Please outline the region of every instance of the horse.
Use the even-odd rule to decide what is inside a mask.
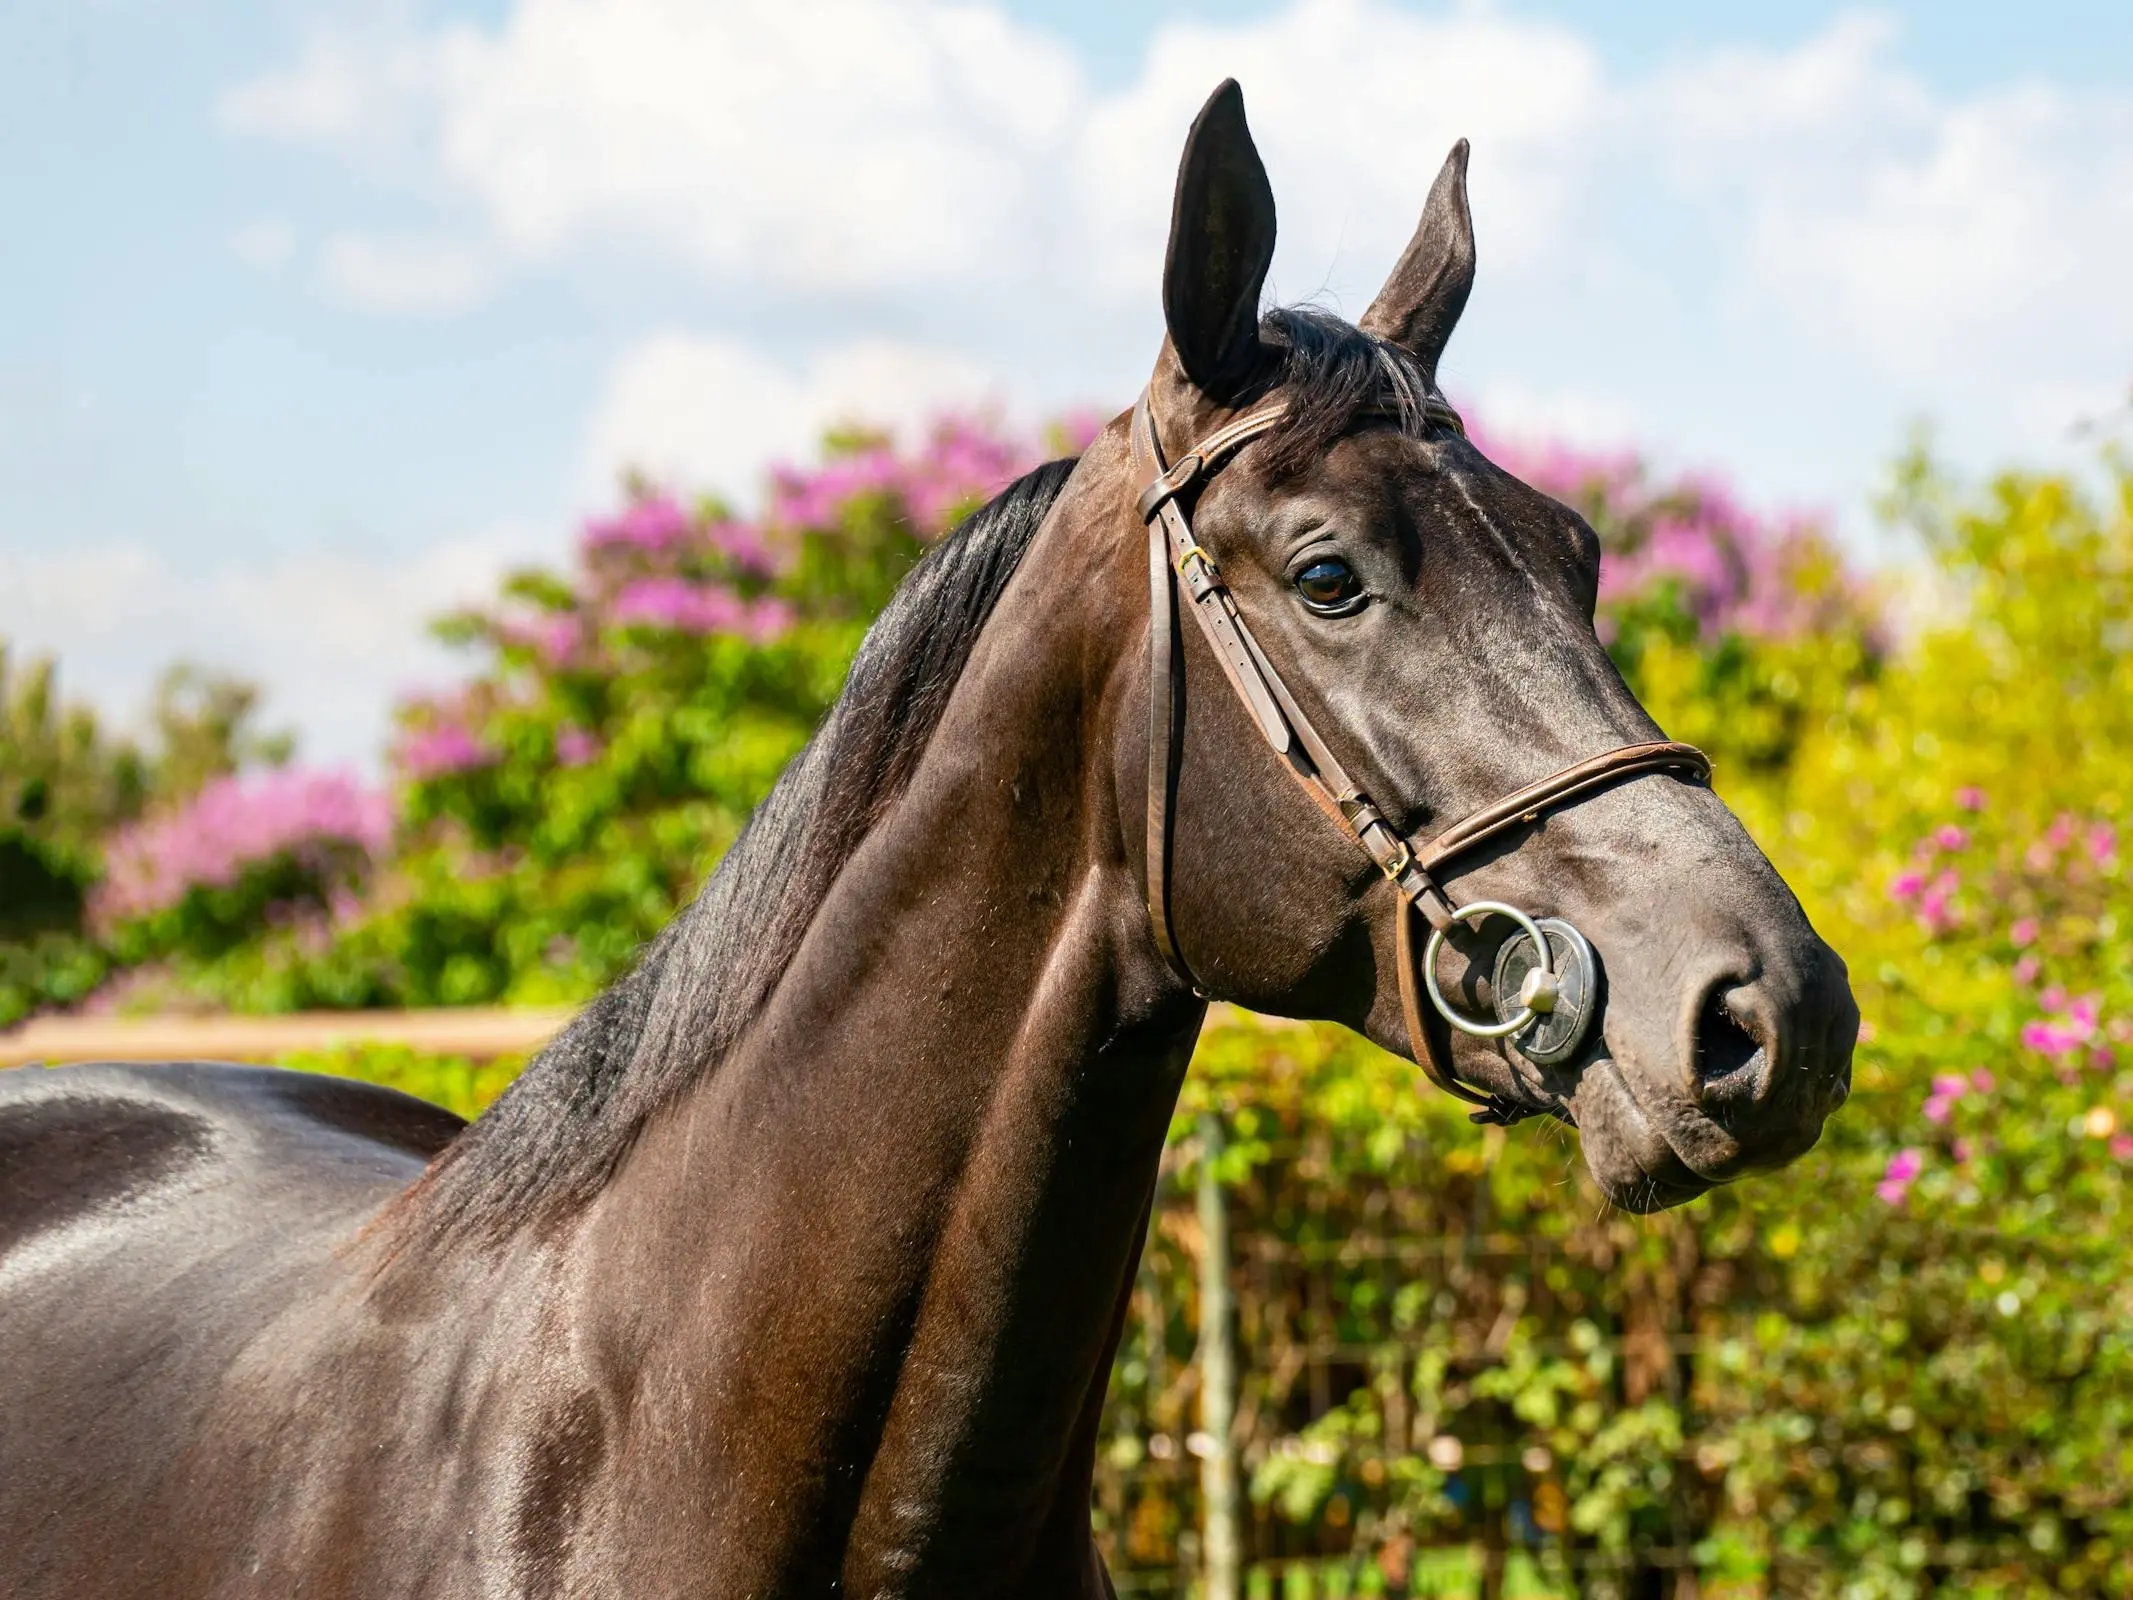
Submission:
[[[918,562],[862,644],[841,697],[693,901],[476,1122],[379,1088],[281,1070],[196,1062],[17,1069],[0,1079],[0,1583],[17,1600],[171,1597],[1110,1596],[1091,1526],[1092,1452],[1171,1115],[1209,1000],[1345,1025],[1419,1064],[1498,1122],[1546,1114],[1573,1125],[1600,1190],[1641,1213],[1799,1156],[1846,1094],[1857,1018],[1843,965],[1683,747],[1666,745],[1595,636],[1598,542],[1579,516],[1500,470],[1463,436],[1435,375],[1474,278],[1464,142],[1444,162],[1413,238],[1360,322],[1259,304],[1275,238],[1274,200],[1234,83],[1223,84],[1185,139],[1161,284],[1166,330],[1145,395],[1080,454],[1025,475]]]

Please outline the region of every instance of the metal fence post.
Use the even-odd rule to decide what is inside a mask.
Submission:
[[[1238,1467],[1233,1431],[1237,1384],[1230,1265],[1229,1217],[1216,1166],[1225,1144],[1221,1121],[1213,1113],[1202,1113],[1196,1123],[1201,1156],[1197,1182],[1197,1209],[1202,1243],[1199,1266],[1200,1324],[1197,1350],[1201,1469],[1204,1600],[1239,1600],[1241,1570]]]

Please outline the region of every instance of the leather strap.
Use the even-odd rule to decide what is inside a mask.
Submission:
[[[1449,928],[1455,908],[1436,878],[1456,858],[1614,782],[1661,771],[1695,784],[1709,780],[1710,760],[1695,747],[1666,740],[1629,745],[1589,757],[1472,813],[1418,849],[1354,782],[1294,698],[1256,640],[1211,556],[1196,543],[1182,500],[1240,449],[1282,424],[1286,405],[1265,406],[1244,414],[1192,446],[1174,465],[1165,464],[1145,389],[1135,405],[1130,432],[1133,453],[1149,479],[1136,505],[1149,534],[1150,684],[1146,879],[1149,917],[1158,951],[1183,983],[1207,997],[1177,944],[1170,916],[1171,826],[1184,712],[1184,670],[1177,648],[1177,589],[1183,583],[1194,619],[1226,678],[1283,767],[1321,811],[1369,854],[1397,891],[1396,962],[1404,1019],[1415,1060],[1439,1088],[1482,1109],[1475,1120],[1513,1121],[1526,1110],[1461,1082],[1448,1068],[1448,1041],[1430,1026],[1421,1005],[1412,919],[1419,913],[1435,928]],[[1457,412],[1433,393],[1423,406],[1425,420],[1465,432]],[[1397,407],[1372,407],[1369,415],[1405,418]]]

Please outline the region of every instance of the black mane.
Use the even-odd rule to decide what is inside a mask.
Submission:
[[[838,701],[801,755],[788,766],[694,902],[661,931],[633,970],[588,1005],[484,1114],[441,1153],[410,1198],[409,1223],[425,1233],[502,1237],[524,1224],[571,1214],[599,1192],[652,1116],[728,1053],[774,989],[842,865],[906,785],[988,617],[1076,464],[1067,458],[1034,469],[970,517],[916,565],[864,639]]]

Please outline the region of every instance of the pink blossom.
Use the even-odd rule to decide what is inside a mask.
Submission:
[[[759,577],[769,576],[776,571],[777,561],[759,525],[720,518],[705,529],[706,540],[740,571]]]
[[[1984,1068],[1973,1069],[1970,1075],[1970,1083],[1975,1092],[1982,1095],[1989,1095],[1996,1090],[1996,1078],[1992,1072]]]
[[[251,866],[288,854],[320,869],[351,852],[364,860],[382,851],[392,832],[390,797],[364,786],[347,773],[285,768],[258,774],[213,780],[185,805],[120,829],[108,842],[106,875],[90,906],[93,921],[106,927],[175,905],[194,888],[230,886]]]
[[[491,764],[496,758],[495,752],[483,744],[464,726],[452,720],[417,728],[403,738],[392,753],[393,765],[406,777],[418,781],[470,770]]]
[[[647,578],[628,584],[617,597],[611,611],[616,621],[694,634],[731,633],[762,643],[778,636],[792,623],[790,608],[782,601],[768,597],[747,601],[720,585],[694,583],[678,578]]]
[[[825,529],[837,526],[855,502],[877,496],[904,510],[920,538],[931,538],[943,533],[958,512],[982,503],[1038,462],[1033,448],[970,418],[950,416],[937,422],[913,452],[901,454],[883,439],[804,471],[786,465],[773,471],[767,520],[780,527]]]
[[[2020,957],[2012,966],[2011,973],[2016,982],[2025,986],[2034,982],[2041,970],[2041,961],[2035,954]]]
[[[1890,1206],[1899,1206],[1905,1201],[1909,1188],[1923,1169],[1924,1161],[1923,1152],[1915,1147],[1908,1147],[1892,1155],[1876,1188],[1877,1197]]]
[[[587,552],[624,547],[646,553],[661,553],[672,549],[684,541],[691,529],[688,515],[674,499],[662,493],[637,499],[616,516],[587,520],[580,543]]]
[[[1916,898],[1925,888],[1926,876],[1921,870],[1907,869],[1891,880],[1888,891],[1891,898],[1901,901],[1906,901]]]
[[[2108,1148],[2113,1157],[2122,1162],[2133,1158],[2133,1133],[2122,1132],[2111,1138]]]
[[[2077,825],[2071,814],[2061,813],[2054,820],[2043,837],[2044,844],[2052,851],[2063,850],[2073,841]]]
[[[1987,795],[1983,789],[1974,785],[1963,787],[1957,790],[1954,797],[1955,804],[1961,809],[1974,812],[1982,811],[1988,803]]]
[[[1935,831],[1932,837],[1932,842],[1937,849],[1944,852],[1956,852],[1965,849],[1969,842],[1969,833],[1963,828],[1953,824],[1944,824]]]
[[[529,649],[544,663],[550,666],[560,666],[575,654],[584,637],[578,618],[569,613],[547,612],[535,617],[511,621],[502,625],[500,632],[507,643]]]
[[[1958,1164],[1968,1164],[1974,1157],[1976,1152],[1972,1141],[1968,1137],[1960,1136],[1952,1141],[1952,1153]]]
[[[2036,919],[2031,917],[2023,917],[2015,921],[2010,927],[2009,936],[2012,943],[2018,947],[2023,947],[2034,943],[2039,933],[2039,925]]]
[[[2117,831],[2111,823],[2098,822],[2089,829],[2087,837],[2087,849],[2092,861],[2100,866],[2108,864],[2116,855]]]
[[[1931,1092],[1924,1102],[1923,1113],[1928,1120],[1938,1125],[1948,1122],[1954,1105],[1969,1091],[1969,1080],[1959,1074],[1938,1074],[1933,1079]]]
[[[556,757],[559,765],[566,767],[582,766],[594,760],[600,754],[602,747],[597,737],[586,729],[572,725],[566,725],[558,730],[555,739]]]
[[[2095,1037],[2100,1013],[2100,996],[2087,995],[2073,1001],[2058,1015],[2031,1021],[2022,1028],[2020,1038],[2023,1046],[2046,1056],[2062,1057],[2074,1054]],[[2045,998],[2046,1006],[2054,1003],[2049,993]]]

